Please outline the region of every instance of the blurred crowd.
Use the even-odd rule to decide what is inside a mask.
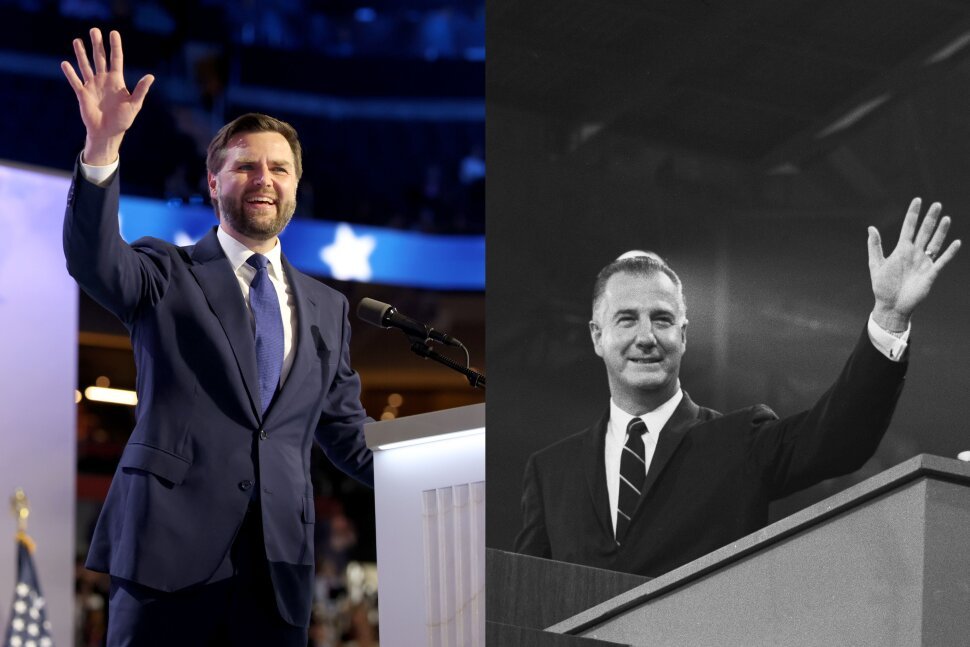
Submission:
[[[9,36],[0,48],[0,76],[9,113],[32,117],[0,123],[0,159],[69,171],[84,141],[80,120],[64,119],[64,108],[75,101],[56,63],[73,57],[69,42],[95,24],[125,34],[126,68],[130,75],[152,72],[157,80],[136,127],[127,135],[121,179],[124,192],[189,204],[208,203],[204,162],[205,146],[221,124],[247,111],[267,112],[292,123],[300,133],[305,152],[305,173],[299,189],[297,217],[344,221],[439,233],[484,233],[484,0],[461,0],[449,4],[419,0],[373,4],[284,0],[268,3],[197,0],[193,2],[110,0],[0,0]],[[130,151],[137,151],[137,163],[130,163]]]

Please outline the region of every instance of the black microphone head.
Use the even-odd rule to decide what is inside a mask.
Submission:
[[[380,327],[386,327],[384,320],[389,311],[393,310],[393,306],[370,298],[364,297],[359,303],[357,309],[357,315],[359,319],[367,323]]]

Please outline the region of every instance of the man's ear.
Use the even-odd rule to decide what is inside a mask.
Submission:
[[[218,193],[217,190],[217,176],[211,173],[212,172],[207,172],[207,182],[210,192],[210,197],[214,202],[217,198]]]
[[[681,326],[682,334],[682,345],[686,350],[686,332],[689,321],[685,319]]]
[[[589,323],[589,329],[594,348],[594,352],[601,357],[603,356],[601,341],[602,331],[599,325],[595,321],[591,320]]]

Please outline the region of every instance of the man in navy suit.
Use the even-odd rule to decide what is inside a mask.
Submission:
[[[194,246],[178,247],[150,237],[128,244],[118,235],[119,145],[141,107],[154,77],[145,76],[129,94],[122,75],[123,56],[119,33],[110,33],[110,62],[99,30],[91,29],[93,68],[80,38],[73,42],[81,77],[67,61],[61,67],[76,94],[87,135],[70,192],[64,228],[64,246],[69,271],[87,293],[121,319],[130,332],[137,368],[137,423],[121,459],[96,529],[87,566],[111,574],[108,645],[306,645],[312,596],[314,507],[309,472],[310,446],[314,437],[336,466],[363,483],[373,486],[372,455],[365,445],[361,426],[368,420],[359,400],[360,383],[349,363],[348,303],[342,295],[294,269],[281,254],[278,236],[293,214],[302,164],[301,146],[291,125],[264,115],[246,114],[223,127],[210,144],[207,160],[208,184],[219,224]]]
[[[514,544],[518,553],[655,577],[760,529],[767,523],[769,502],[828,478],[854,471],[872,456],[888,426],[904,379],[911,314],[928,294],[941,269],[955,256],[961,241],[944,246],[950,222],[935,202],[919,225],[921,201],[911,202],[895,249],[885,258],[878,230],[869,228],[868,253],[875,307],[852,355],[835,383],[811,409],[782,420],[762,404],[723,415],[693,403],[680,386],[679,371],[687,340],[686,306],[679,276],[656,254],[639,253],[617,259],[600,271],[593,289],[593,315],[589,325],[594,351],[604,360],[611,396],[609,407],[595,424],[532,455],[526,467],[522,501],[524,525]]]

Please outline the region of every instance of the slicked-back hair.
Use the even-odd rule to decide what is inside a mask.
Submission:
[[[208,172],[214,175],[221,171],[227,154],[227,149],[232,138],[238,134],[268,132],[275,132],[281,134],[289,144],[294,155],[295,173],[298,181],[302,175],[302,148],[296,131],[289,123],[261,113],[247,113],[224,125],[217,133],[208,146],[206,163]]]
[[[657,255],[641,255],[633,257],[620,258],[605,266],[598,274],[594,283],[592,304],[594,317],[598,303],[602,297],[609,279],[616,274],[623,273],[646,278],[659,273],[667,275],[676,287],[682,308],[682,315],[686,317],[686,303],[684,299],[681,280],[671,267]]]

